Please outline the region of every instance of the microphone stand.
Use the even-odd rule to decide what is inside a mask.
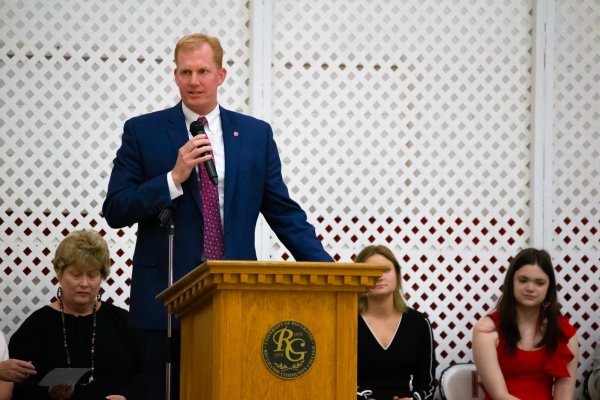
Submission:
[[[161,211],[158,217],[160,227],[167,228],[168,236],[168,287],[173,286],[173,246],[175,230],[171,209],[166,208]],[[172,368],[173,351],[172,334],[172,314],[167,310],[168,315],[167,318],[167,334],[166,369],[166,400],[171,400]]]

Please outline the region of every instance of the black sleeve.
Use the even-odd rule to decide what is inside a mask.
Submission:
[[[27,318],[12,336],[9,345],[9,353],[11,358],[24,360],[32,362],[36,369],[37,374],[22,382],[14,384],[12,400],[43,400],[50,399],[48,392],[48,387],[41,387],[37,385],[41,379],[49,370],[44,360],[44,344],[40,339],[40,332],[44,332],[47,328],[40,317],[41,313],[37,311]]]
[[[434,344],[433,333],[431,324],[426,315],[423,314],[419,321],[421,326],[419,330],[421,340],[418,347],[418,359],[415,372],[413,378],[413,399],[418,400],[430,400],[434,398],[435,390],[435,374],[436,364]]]

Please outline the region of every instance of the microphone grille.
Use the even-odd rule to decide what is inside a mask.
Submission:
[[[204,127],[203,126],[200,122],[196,121],[192,121],[190,125],[190,134],[191,132],[192,136],[195,136],[204,131]]]

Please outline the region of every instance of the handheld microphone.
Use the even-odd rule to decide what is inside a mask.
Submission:
[[[205,160],[204,165],[211,181],[214,185],[218,185],[218,176],[215,165],[213,159],[210,159],[206,161]],[[190,125],[190,132],[194,137],[200,134],[205,134],[204,127],[201,123],[197,121],[193,121]],[[201,155],[204,156],[209,153],[205,153]]]

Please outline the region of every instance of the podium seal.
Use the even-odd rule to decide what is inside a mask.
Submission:
[[[282,379],[294,379],[298,378],[307,372],[311,367],[314,361],[316,354],[316,344],[313,336],[309,329],[304,325],[296,321],[290,320],[285,320],[278,323],[271,328],[266,335],[263,341],[263,357],[266,365],[270,372]]]

